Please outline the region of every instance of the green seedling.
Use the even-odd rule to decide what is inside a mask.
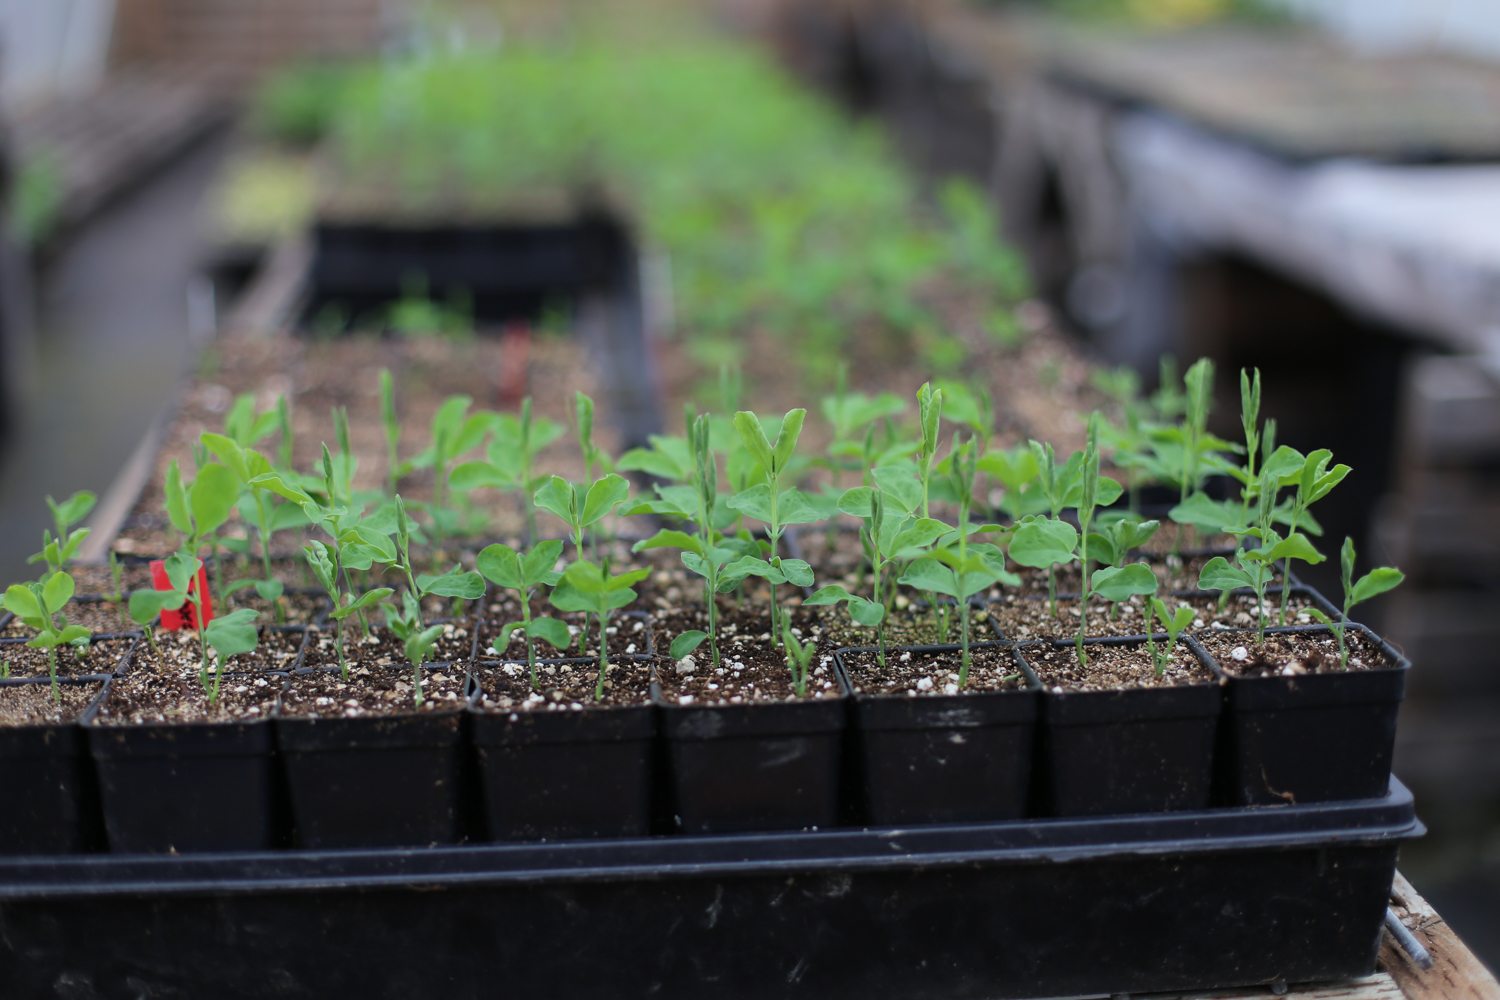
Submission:
[[[808,682],[811,671],[811,665],[817,649],[816,642],[810,639],[804,643],[799,641],[793,633],[790,625],[784,624],[783,628],[782,641],[787,666],[791,674],[794,691],[799,698],[806,697]]]
[[[930,490],[934,464],[938,448],[943,400],[943,391],[932,389],[930,383],[924,383],[917,394],[919,412],[920,442],[917,452],[918,476],[922,491],[921,513],[923,517],[930,517]]]
[[[450,492],[459,459],[480,446],[488,435],[499,427],[500,416],[487,412],[469,413],[472,402],[469,396],[455,395],[444,400],[434,415],[431,425],[431,445],[411,460],[410,469],[431,469],[433,477],[433,497],[427,507],[435,541],[439,547],[448,536],[458,533],[462,526],[462,512],[449,506],[451,498]]]
[[[534,641],[538,639],[546,642],[559,652],[566,652],[572,646],[572,637],[566,623],[550,617],[532,618],[531,603],[539,588],[556,586],[562,575],[556,568],[564,546],[560,540],[553,539],[540,542],[528,552],[521,552],[501,543],[489,545],[478,554],[476,564],[480,573],[494,585],[516,592],[521,606],[522,621],[505,623],[492,647],[496,653],[503,655],[516,631],[520,629],[525,643],[530,685],[534,691],[538,683]]]
[[[584,554],[585,534],[615,510],[629,498],[629,483],[621,475],[610,473],[590,483],[572,483],[554,474],[535,492],[534,499],[536,506],[558,517],[567,526],[576,556]]]
[[[1299,527],[1315,534],[1321,534],[1321,529],[1311,517],[1308,510],[1311,505],[1327,496],[1351,471],[1347,465],[1339,464],[1329,467],[1332,455],[1328,449],[1318,449],[1308,454],[1293,484],[1294,488],[1287,524],[1290,537],[1297,537]],[[1290,586],[1283,587],[1279,624],[1286,625],[1288,617]],[[1283,582],[1290,580],[1290,563],[1293,558],[1303,558],[1297,550],[1288,550],[1283,562],[1282,576]]]
[[[1155,675],[1159,678],[1163,676],[1170,663],[1180,635],[1193,621],[1195,616],[1192,608],[1186,605],[1179,605],[1175,611],[1169,611],[1166,605],[1161,599],[1153,597],[1151,601],[1152,614],[1168,637],[1164,650],[1156,642],[1154,629],[1148,620],[1147,637],[1147,646],[1153,661]]]
[[[607,567],[585,561],[578,561],[567,567],[550,597],[551,603],[560,610],[593,614],[598,623],[598,675],[594,699],[602,701],[608,672],[608,624],[611,613],[632,603],[637,595],[633,585],[646,577],[650,570],[642,569],[613,575]]]
[[[1329,626],[1337,638],[1341,669],[1347,669],[1349,654],[1346,639],[1350,613],[1354,606],[1392,590],[1404,581],[1404,574],[1396,568],[1385,566],[1375,568],[1356,580],[1354,576],[1356,553],[1352,538],[1346,537],[1340,552],[1341,579],[1343,594],[1342,615],[1335,621],[1318,609],[1310,609],[1311,616]]]
[[[58,667],[57,652],[59,647],[71,645],[81,648],[90,641],[91,631],[81,625],[70,624],[61,612],[72,598],[75,586],[72,578],[66,571],[52,571],[39,582],[11,585],[4,594],[2,605],[35,634],[26,644],[31,647],[46,650],[52,697],[56,703],[62,702],[57,674]]]
[[[111,588],[107,599],[112,603],[119,603],[124,599],[123,592],[123,565],[119,559],[117,554],[112,548],[107,554],[107,566],[111,583]]]
[[[544,448],[564,433],[562,425],[543,417],[533,418],[531,399],[523,399],[519,413],[494,415],[493,434],[484,459],[461,463],[452,472],[452,487],[463,493],[482,486],[521,493],[528,540],[537,539],[537,527],[532,496],[548,477],[535,474],[536,458]]]
[[[391,633],[402,643],[403,651],[412,670],[413,698],[415,707],[420,708],[424,702],[422,690],[422,667],[430,658],[432,648],[443,633],[444,627],[440,624],[424,626],[419,599],[411,590],[403,591],[400,607],[388,607],[386,611],[386,624]]]
[[[233,470],[222,464],[201,464],[192,483],[184,486],[177,462],[173,460],[168,468],[164,486],[164,498],[169,521],[185,538],[180,552],[195,559],[206,546],[213,555],[218,547],[218,532],[233,511],[241,493],[241,481]],[[199,597],[195,590],[188,598],[196,607]],[[207,455],[207,448],[200,440],[199,444]]]
[[[386,448],[386,488],[388,494],[394,496],[398,491],[403,470],[400,462],[399,451],[401,432],[401,425],[395,401],[393,377],[388,369],[382,369],[379,374],[379,387],[381,418]]]
[[[178,611],[192,598],[190,591],[202,565],[202,561],[182,550],[163,560],[170,587],[164,590],[146,589],[131,592],[127,606],[130,617],[141,628],[154,655],[159,662],[163,659],[155,634],[155,625],[163,610]],[[201,671],[206,672],[206,652],[200,663]],[[201,622],[201,615],[195,614],[195,619]]]
[[[254,525],[261,559],[262,578],[236,581],[223,589],[226,595],[244,587],[252,586],[263,600],[276,603],[278,621],[285,619],[280,601],[285,588],[282,582],[274,577],[271,565],[271,541],[276,532],[307,524],[307,518],[297,506],[281,503],[277,494],[258,481],[261,477],[270,475],[273,470],[271,463],[262,453],[225,435],[204,433],[199,440],[236,477],[238,497],[236,502],[243,518]]]
[[[789,525],[817,521],[817,511],[795,487],[784,486],[806,413],[805,409],[798,408],[788,412],[783,419],[774,444],[769,439],[758,417],[747,411],[736,412],[734,426],[744,448],[757,463],[764,476],[763,480],[737,493],[726,502],[728,507],[765,524],[768,538],[767,557],[743,556],[724,567],[724,576],[737,582],[751,575],[765,577],[771,588],[770,613],[772,642],[780,643],[782,614],[776,589],[783,583],[805,588],[813,586],[813,572],[805,560],[781,558],[779,552],[782,536]]]
[[[225,417],[224,435],[242,447],[252,448],[265,438],[280,429],[282,418],[278,413],[279,407],[274,407],[264,412],[257,412],[254,393],[247,393],[237,396]]]
[[[212,650],[215,658],[215,666],[211,684],[206,669],[200,670],[200,682],[211,706],[217,706],[227,662],[231,657],[251,652],[258,646],[257,612],[250,609],[240,609],[215,618],[203,629],[202,640],[206,648]]]
[[[1120,605],[1135,596],[1149,596],[1156,593],[1158,583],[1154,570],[1144,561],[1127,564],[1128,555],[1149,540],[1160,526],[1156,520],[1144,521],[1129,514],[1115,517],[1101,524],[1098,531],[1091,532],[1088,539],[1090,557],[1100,565],[1093,573],[1091,583],[1094,593],[1110,602],[1110,620],[1117,620]]]
[[[90,533],[88,528],[73,528],[89,515],[96,503],[96,495],[88,491],[78,491],[59,504],[49,495],[45,499],[52,516],[53,523],[51,529],[43,529],[43,550],[28,557],[28,564],[45,563],[48,573],[56,573],[66,568]]]

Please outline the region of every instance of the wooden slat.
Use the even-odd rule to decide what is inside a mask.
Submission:
[[[1467,948],[1452,930],[1398,871],[1393,888],[1393,907],[1402,921],[1428,951],[1432,960],[1431,968],[1424,968],[1387,936],[1380,953],[1380,965],[1400,987],[1408,1000],[1494,1000],[1500,996],[1500,983]]]

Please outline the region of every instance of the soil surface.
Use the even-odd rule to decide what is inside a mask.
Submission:
[[[598,672],[597,663],[556,663],[538,664],[538,689],[531,690],[526,664],[509,664],[476,667],[475,676],[480,686],[479,708],[489,712],[528,711],[578,711],[600,706],[640,705],[650,703],[651,663],[638,661],[611,661],[607,669],[603,699],[595,700]]]
[[[166,632],[157,629],[156,635],[160,658],[145,639],[140,642],[133,658],[131,673],[147,672],[164,677],[177,677],[197,681],[201,667],[201,649],[196,632],[186,630]],[[226,672],[252,675],[268,671],[289,670],[294,666],[304,638],[300,632],[287,632],[262,628],[260,634],[260,640],[255,650],[232,657],[226,665]],[[218,668],[211,652],[208,669],[211,674]]]
[[[1044,597],[1007,595],[990,606],[990,621],[1006,638],[1017,640],[1071,638],[1077,634],[1080,605],[1074,598],[1060,598],[1057,603],[1058,616],[1053,616]],[[1151,616],[1147,597],[1136,597],[1115,606],[1098,599],[1089,602],[1086,636],[1094,637],[1142,635],[1147,631],[1162,633],[1161,623]],[[1221,611],[1218,596],[1163,597],[1169,611],[1184,605],[1194,608],[1195,616],[1189,630],[1255,627],[1257,603],[1253,595],[1233,595]],[[1306,624],[1313,621],[1306,609],[1313,606],[1308,598],[1296,594],[1289,601],[1289,623]],[[1266,613],[1274,622],[1279,614],[1278,599],[1268,598]]]
[[[408,668],[361,665],[351,667],[349,680],[344,680],[337,669],[293,674],[289,679],[283,697],[281,714],[285,717],[345,718],[410,714],[414,712],[448,712],[461,710],[464,705],[465,673],[462,667],[425,668],[422,677],[423,703],[415,705],[412,670]]]
[[[693,653],[673,662],[668,656],[659,660],[658,676],[665,695],[681,704],[797,700],[790,671],[780,648],[773,644],[767,610],[761,606],[721,610],[718,635],[721,666],[714,668],[710,646],[706,640]],[[810,609],[791,609],[791,630],[799,641],[811,640],[819,644],[809,669],[807,697],[828,697],[839,695],[833,663],[833,646],[825,639],[818,617],[809,613]],[[706,613],[699,607],[658,619],[660,649],[667,649],[671,640],[683,631],[707,628]]]
[[[1171,660],[1161,678],[1156,675],[1151,656],[1145,644],[1117,645],[1090,644],[1086,646],[1087,664],[1080,664],[1073,645],[1028,647],[1020,650],[1045,687],[1054,692],[1116,690],[1126,688],[1158,688],[1208,683],[1214,678],[1182,642],[1171,651]]]
[[[134,644],[133,639],[108,639],[90,643],[87,647],[64,647],[57,650],[58,676],[78,676],[90,674],[110,674],[117,671]],[[0,644],[0,667],[9,663],[9,676],[18,678],[49,676],[48,659],[46,650],[32,648],[20,642]],[[0,668],[0,674],[7,672]]]
[[[75,722],[102,688],[103,682],[59,685],[60,702],[53,699],[51,684],[0,685],[0,727],[15,727],[36,725],[69,724]]]
[[[1337,672],[1341,670],[1337,639],[1329,632],[1268,634],[1263,642],[1257,642],[1256,633],[1252,631],[1218,634],[1211,633],[1196,636],[1225,673],[1246,677],[1295,676],[1303,674]],[[1391,668],[1396,665],[1380,648],[1361,633],[1351,629],[1346,634],[1349,656],[1347,670],[1375,670]]]
[[[221,683],[216,705],[210,702],[209,695],[197,677],[166,676],[148,671],[134,669],[112,682],[109,693],[95,718],[95,725],[112,726],[237,721],[251,721],[269,717],[273,713],[281,685],[280,677],[226,673]]]
[[[1013,659],[1010,649],[979,648],[971,650],[971,665],[966,684],[959,688],[961,651],[929,652],[889,649],[883,667],[875,652],[844,653],[842,659],[851,684],[860,694],[929,696],[1025,689],[1026,678]]]
[[[409,667],[402,643],[384,627],[372,627],[369,635],[361,637],[357,627],[346,621],[344,625],[345,656],[350,665],[362,665],[375,668],[396,667]],[[436,642],[429,655],[429,663],[448,662],[455,663],[461,675],[472,656],[474,624],[471,620],[444,623],[445,632]],[[310,633],[302,665],[310,668],[339,667],[339,661],[333,629],[330,625]]]
[[[652,631],[645,615],[613,613],[606,628],[609,657],[652,654]],[[494,645],[505,622],[521,620],[517,611],[514,618],[500,617],[487,619],[481,635],[480,658],[526,659],[525,640],[516,630],[504,650],[496,650]],[[568,651],[558,651],[539,639],[534,646],[538,658],[555,658],[579,656],[598,656],[598,623],[591,617],[582,647],[576,644]],[[566,622],[575,639],[583,628],[583,616],[576,613],[562,613],[552,609],[543,609],[541,615],[535,610],[533,616],[553,617]]]

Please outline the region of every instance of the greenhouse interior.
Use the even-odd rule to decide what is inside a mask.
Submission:
[[[1112,996],[1500,999],[1500,667],[1500,410],[1500,8],[1488,0],[176,0],[0,0],[0,857],[0,996],[19,998],[1009,998]]]

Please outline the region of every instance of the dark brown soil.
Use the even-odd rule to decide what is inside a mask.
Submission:
[[[1331,633],[1293,634],[1269,633],[1263,642],[1257,642],[1255,631],[1226,633],[1206,633],[1195,636],[1214,658],[1224,672],[1238,676],[1294,676],[1299,674],[1337,672],[1341,670],[1337,640]],[[1346,636],[1349,651],[1348,670],[1377,670],[1396,666],[1378,647],[1361,633],[1351,629]]]
[[[83,648],[65,647],[57,650],[58,676],[79,676],[89,674],[110,674],[120,668],[124,659],[135,641],[131,639],[98,640]],[[0,644],[0,666],[9,663],[8,675],[16,678],[48,676],[48,658],[45,650],[32,648],[20,642]],[[6,674],[6,670],[0,669],[0,675]]]
[[[251,587],[234,592],[228,599],[230,609],[248,608],[259,613],[259,623],[305,625],[317,622],[329,607],[327,598],[315,593],[284,593],[279,602],[268,602],[263,599]],[[279,617],[276,605],[279,603],[282,609]]]
[[[144,638],[138,645],[132,663],[132,673],[144,672],[162,676],[196,680],[200,672],[201,650],[197,632],[185,630],[167,632],[157,629],[156,636],[160,659]],[[302,643],[302,634],[262,628],[258,647],[251,652],[232,657],[227,665],[228,672],[249,674],[293,668]],[[210,674],[217,668],[210,653],[209,668]]]
[[[1046,688],[1055,692],[1116,690],[1124,688],[1163,687],[1208,683],[1214,679],[1186,646],[1179,642],[1163,675],[1157,678],[1149,651],[1145,644],[1117,645],[1090,644],[1086,646],[1087,664],[1080,664],[1073,645],[1025,647],[1021,652]]]
[[[859,693],[871,694],[920,696],[955,695],[964,692],[1018,690],[1027,686],[1025,676],[1016,664],[1009,649],[981,648],[971,650],[971,665],[966,684],[959,688],[961,651],[932,652],[887,650],[885,666],[881,665],[875,652],[843,653],[843,661],[851,683]]]
[[[652,652],[650,623],[645,616],[617,613],[612,616],[606,628],[609,656],[613,658],[634,655],[647,655]],[[480,657],[526,658],[525,639],[514,632],[505,650],[496,650],[493,644],[508,621],[519,621],[518,610],[515,618],[497,617],[487,619],[482,631]],[[577,656],[596,656],[598,647],[598,623],[591,619],[582,645],[575,644],[570,651],[556,651],[548,644],[538,641],[535,646],[537,658],[553,658]],[[543,613],[566,622],[576,638],[583,628],[582,616],[575,613],[561,613],[553,609],[542,609]]]
[[[74,579],[77,594],[107,596],[113,592],[114,585],[108,565],[83,565],[75,564],[68,567]],[[133,590],[152,586],[149,568],[145,563],[130,561],[121,564],[121,594],[127,594]]]
[[[95,725],[114,726],[255,720],[268,717],[273,713],[281,683],[281,678],[226,673],[221,683],[217,704],[211,704],[207,693],[197,677],[177,677],[133,669],[124,677],[116,679],[111,685],[110,692],[95,718]]]
[[[531,690],[525,663],[478,667],[475,672],[481,691],[479,706],[486,711],[500,712],[526,710],[569,711],[599,706],[648,704],[650,700],[651,667],[649,662],[627,661],[610,661],[602,700],[594,700],[599,669],[595,663],[538,664],[538,685],[536,691]]]
[[[0,727],[65,724],[75,722],[103,686],[103,682],[59,685],[60,701],[54,701],[50,684],[34,684],[0,685]]]
[[[771,702],[797,700],[790,670],[781,651],[771,643],[767,625],[757,619],[720,620],[720,666],[714,669],[710,650],[706,642],[692,654],[676,661],[664,656],[658,660],[657,670],[664,696],[679,704],[736,704],[746,702]],[[810,666],[806,697],[814,698],[835,697],[839,694],[831,650],[820,647]],[[794,634],[803,630],[803,625],[793,625]],[[816,626],[811,626],[806,631],[809,635]]]
[[[281,709],[283,717],[304,717],[339,718],[400,715],[416,712],[447,712],[461,710],[464,704],[465,673],[463,669],[429,667],[423,671],[422,684],[424,699],[420,707],[415,705],[412,670],[407,668],[367,665],[351,666],[349,680],[344,680],[337,669],[293,674],[287,683]]]
[[[349,663],[379,668],[408,666],[402,643],[382,627],[372,627],[369,635],[361,638],[357,628],[346,621],[344,625],[345,654]],[[468,620],[446,623],[444,635],[437,640],[429,656],[429,662],[455,662],[462,673],[471,658],[472,648],[473,622]],[[309,668],[338,667],[339,663],[333,630],[331,624],[310,633],[303,664]]]
[[[1045,598],[1008,595],[990,606],[991,622],[1007,638],[1017,640],[1071,638],[1077,634],[1080,602],[1071,598],[1059,598],[1056,618],[1051,613]],[[1147,631],[1162,632],[1160,623],[1150,616],[1147,598],[1138,597],[1122,603],[1113,611],[1109,603],[1098,599],[1090,601],[1086,635],[1092,637],[1141,635]],[[1234,595],[1221,612],[1217,596],[1169,597],[1163,599],[1171,611],[1185,604],[1195,609],[1195,619],[1190,629],[1254,627],[1256,601],[1251,595]],[[1303,625],[1312,621],[1305,611],[1313,602],[1299,595],[1291,598],[1289,621]],[[1279,604],[1268,600],[1267,615],[1279,615]]]

